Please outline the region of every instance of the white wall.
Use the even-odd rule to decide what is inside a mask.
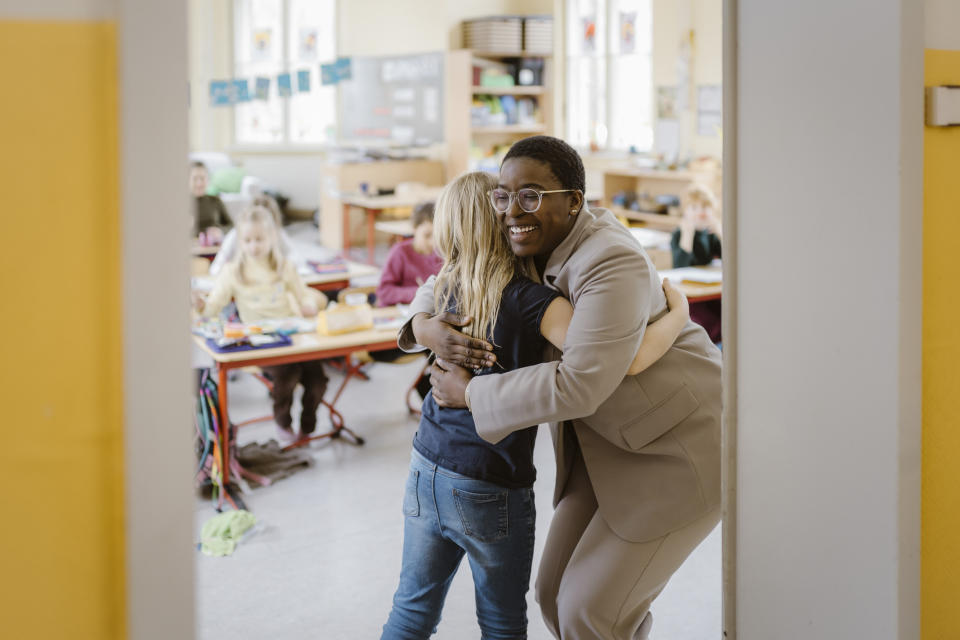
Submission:
[[[957,28],[960,23],[960,3],[956,0],[925,0],[925,47],[931,49],[955,50],[960,48],[960,29]]]
[[[185,184],[188,129],[186,110],[187,50],[187,12],[185,2],[155,2],[151,0],[119,0],[119,59],[121,119],[120,141],[123,266],[124,372],[127,556],[127,637],[136,640],[179,638],[188,640],[194,636],[193,518],[195,506],[192,489],[195,460],[191,451],[192,397],[189,340],[189,303],[183,287],[189,276],[189,241],[178,221],[190,209]]]
[[[722,85],[722,22],[721,17],[723,0],[653,0],[653,69],[654,87],[676,85],[678,81],[677,64],[681,43],[693,30],[694,40],[691,55],[691,110],[680,114],[681,138],[681,157],[707,155],[720,158],[722,154],[722,139],[718,136],[700,136],[697,132],[696,109],[696,87],[703,85]]]
[[[736,383],[737,497],[736,637],[741,640],[818,639],[910,639],[919,637],[920,263],[921,259],[922,7],[909,0],[841,0],[830,3],[805,3],[792,0],[726,0],[736,5],[737,91],[736,257],[736,327],[723,346],[736,352]]]

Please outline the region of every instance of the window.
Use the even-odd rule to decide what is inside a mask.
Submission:
[[[336,54],[335,38],[336,28],[335,0],[235,0],[234,39],[234,65],[236,77],[249,79],[252,94],[258,77],[270,79],[269,99],[238,103],[235,108],[235,139],[237,143],[269,144],[273,143],[316,144],[334,141],[336,125],[336,94],[334,86],[322,86],[320,82],[320,63],[333,61]],[[292,93],[289,97],[280,97],[277,75],[290,73]],[[298,92],[298,74],[302,71],[309,73],[309,92]]]
[[[574,145],[584,147],[594,144],[602,148],[650,150],[653,145],[652,30],[652,0],[567,0],[567,139]]]

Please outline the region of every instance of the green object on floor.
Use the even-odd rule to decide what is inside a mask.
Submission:
[[[256,520],[253,514],[245,510],[237,510],[218,514],[205,522],[201,530],[201,551],[207,556],[224,556],[232,554],[236,547],[237,543],[244,533],[254,525]]]

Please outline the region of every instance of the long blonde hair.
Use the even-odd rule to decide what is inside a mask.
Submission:
[[[269,209],[261,205],[254,204],[243,211],[240,216],[237,226],[237,240],[238,246],[236,259],[239,278],[241,282],[246,283],[245,268],[250,262],[250,258],[243,249],[242,236],[244,228],[256,224],[262,225],[268,238],[270,245],[266,258],[267,262],[271,269],[276,275],[276,279],[280,280],[285,259],[279,247],[279,237],[273,214]]]
[[[518,271],[519,264],[500,225],[488,194],[497,184],[495,177],[483,172],[474,172],[462,175],[445,187],[436,203],[434,219],[434,244],[444,263],[437,277],[434,290],[436,310],[447,310],[455,300],[457,313],[472,316],[473,322],[463,330],[473,337],[491,341],[504,289]]]

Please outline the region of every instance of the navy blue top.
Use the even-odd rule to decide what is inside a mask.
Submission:
[[[480,439],[471,412],[466,409],[443,408],[438,406],[431,394],[423,402],[421,421],[412,445],[420,454],[438,465],[465,476],[491,482],[509,488],[531,487],[537,475],[532,461],[536,434],[536,425],[514,432],[495,445]],[[541,363],[546,340],[539,334],[542,316],[551,301],[559,296],[559,292],[521,277],[516,277],[504,290],[492,340],[498,364],[478,371],[475,375],[487,375]]]

